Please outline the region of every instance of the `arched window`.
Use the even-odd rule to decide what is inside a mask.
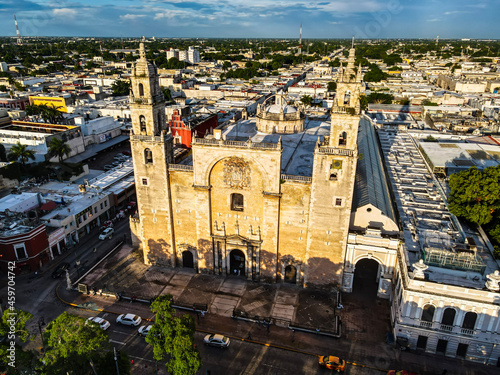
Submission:
[[[453,326],[456,313],[456,310],[452,308],[446,308],[443,314],[441,324],[449,326]]]
[[[243,211],[244,207],[244,198],[242,194],[234,193],[232,194],[231,195],[231,210],[238,211]]]
[[[140,124],[140,131],[142,132],[146,132],[146,121],[144,116],[142,114],[139,118]]]
[[[350,91],[346,91],[344,95],[344,105],[349,105],[350,103],[350,99],[351,95]]]
[[[153,162],[153,158],[152,151],[148,148],[147,147],[144,151],[144,156],[145,164],[152,164]]]
[[[433,319],[435,311],[435,307],[433,305],[427,304],[429,305],[425,305],[422,311],[421,321],[432,322],[433,320]]]
[[[144,96],[144,88],[142,83],[139,83],[138,88],[139,92],[139,96],[142,96],[140,97]]]
[[[339,146],[345,146],[347,143],[347,134],[345,131],[343,132],[339,135]]]
[[[162,117],[161,112],[158,112],[157,115],[157,120],[158,124],[157,125],[159,130],[161,131],[163,128]]]
[[[475,328],[475,324],[477,319],[477,314],[474,312],[467,312],[464,317],[462,328],[467,329],[473,330]]]

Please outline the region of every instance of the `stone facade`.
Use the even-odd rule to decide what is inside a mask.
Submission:
[[[154,98],[156,69],[147,63],[142,52],[132,78],[131,106],[133,126],[132,145],[139,211],[139,217],[132,218],[131,225],[137,244],[142,247],[146,263],[193,268],[199,272],[227,275],[239,275],[251,280],[272,282],[283,280],[304,285],[340,285],[346,248],[357,156],[356,143],[358,115],[337,113],[329,137],[318,137],[310,157],[313,162],[311,176],[293,176],[284,174],[282,139],[275,143],[230,140],[225,137],[207,138],[194,138],[192,144],[192,165],[172,164],[170,133],[157,121],[156,110],[162,103]],[[303,132],[304,114],[295,110],[297,125],[295,132]],[[151,151],[153,161],[148,163],[146,148]],[[287,112],[286,105],[279,96],[278,103]],[[144,95],[138,95],[140,82],[143,84]],[[286,131],[284,125],[269,132]]]

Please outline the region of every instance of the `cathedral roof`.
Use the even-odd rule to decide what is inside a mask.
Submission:
[[[382,159],[380,154],[375,132],[371,124],[367,120],[362,118],[359,124],[359,129],[357,142],[358,146],[358,159],[356,173],[353,203],[352,204],[352,212],[358,208],[366,205],[371,204],[381,210],[384,215],[395,221],[395,216],[389,193],[389,189],[383,168]]]

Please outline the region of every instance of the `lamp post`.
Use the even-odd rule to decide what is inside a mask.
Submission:
[[[43,317],[40,317],[38,321],[38,326],[41,337],[42,343],[42,350],[44,353],[44,340],[43,335],[42,328],[45,324],[44,319]]]

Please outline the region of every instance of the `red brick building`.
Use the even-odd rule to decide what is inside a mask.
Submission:
[[[4,272],[8,271],[9,262],[15,262],[15,274],[28,273],[37,271],[44,264],[50,261],[49,244],[45,225],[41,224],[36,226],[28,226],[22,225],[10,226],[6,229],[0,230],[0,270]]]
[[[199,138],[203,138],[208,133],[218,126],[218,118],[217,114],[194,114],[184,117],[180,116],[179,110],[175,109],[173,112],[172,117],[168,124],[172,132],[174,139],[174,144],[179,145],[181,144],[188,148],[191,148],[191,142],[193,133],[196,132],[196,136]]]

